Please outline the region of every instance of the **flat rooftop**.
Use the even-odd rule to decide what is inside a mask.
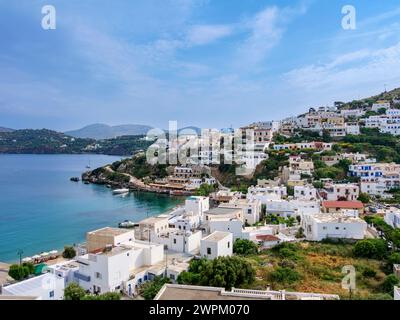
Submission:
[[[132,232],[132,230],[127,229],[115,228],[109,227],[105,227],[107,228],[104,228],[93,231],[88,232],[88,235],[110,236],[116,236],[130,232]]]
[[[365,221],[359,218],[348,216],[341,214],[328,214],[320,213],[322,214],[318,214],[312,215],[315,221],[323,223],[325,222],[336,223],[366,223]]]
[[[228,232],[216,231],[215,232],[204,238],[201,240],[210,241],[216,242],[221,240],[231,235],[233,235],[232,234]]]
[[[236,208],[222,207],[218,207],[205,211],[204,214],[207,215],[224,215],[237,214],[237,212],[241,212],[243,210],[240,208]]]
[[[213,287],[207,287],[171,284],[165,284],[157,295],[154,300],[339,300],[339,296],[326,294],[302,293],[279,291],[267,291],[240,289],[232,289],[232,291],[227,291],[223,288]]]
[[[165,220],[169,220],[170,217],[171,216],[163,214],[165,215],[162,215],[150,217],[140,221],[139,224],[152,224]]]

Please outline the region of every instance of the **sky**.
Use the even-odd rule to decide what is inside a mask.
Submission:
[[[400,4],[398,0],[373,1],[357,0],[272,0],[87,0],[0,0],[0,126],[14,128],[46,128],[63,131],[79,128],[92,123],[121,124],[144,124],[162,128],[168,127],[168,121],[178,121],[178,127],[191,126],[213,128],[238,127],[256,121],[278,120],[305,112],[310,107],[332,105],[334,101],[346,101],[371,96],[400,86]],[[356,10],[356,30],[345,30],[342,26],[342,7],[351,4]],[[56,30],[42,29],[43,5],[53,5],[56,10]]]

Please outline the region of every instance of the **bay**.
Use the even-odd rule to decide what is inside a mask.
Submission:
[[[79,176],[85,171],[88,164],[94,168],[122,159],[120,157],[97,155],[0,155],[0,261],[9,262],[18,260],[17,250],[23,250],[23,256],[30,256],[45,251],[56,249],[62,249],[64,245],[78,243],[84,241],[86,232],[107,226],[117,226],[119,222],[126,220],[139,221],[149,216],[154,216],[169,210],[182,202],[182,198],[172,197],[163,195],[139,192],[132,193],[125,197],[118,195],[113,195],[111,190],[104,186],[88,185],[69,181],[70,177]]]

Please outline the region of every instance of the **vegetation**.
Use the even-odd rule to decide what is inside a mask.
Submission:
[[[301,278],[300,274],[295,270],[292,269],[288,267],[282,267],[279,266],[270,274],[270,278],[272,282],[277,282],[283,284],[292,284],[295,282],[300,280]]]
[[[17,130],[5,132],[0,132],[0,153],[27,154],[76,154],[89,153],[115,155],[131,155],[141,150],[147,149],[153,142],[144,140],[142,136],[127,136],[111,139],[99,141],[93,139],[79,138],[75,138],[62,133],[45,129],[35,130]]]
[[[387,254],[388,250],[386,241],[385,241],[381,239],[365,239],[360,241],[359,241],[355,244],[354,249],[354,255],[357,257],[361,257],[373,259],[380,259],[384,258]]]
[[[258,250],[258,248],[256,244],[252,241],[245,239],[237,239],[234,244],[233,247],[233,252],[238,255],[244,255],[242,256],[251,255],[257,254]]]
[[[256,279],[252,284],[244,287],[263,290],[270,285],[273,290],[285,290],[289,291],[337,294],[343,299],[392,299],[391,292],[384,290],[386,276],[384,271],[386,263],[383,259],[372,259],[354,256],[354,249],[355,245],[341,242],[334,243],[327,241],[323,243],[302,242],[298,243],[283,243],[269,250],[265,250],[256,255],[251,255],[244,257],[253,267],[256,271]],[[353,265],[356,270],[356,291],[350,296],[349,292],[342,288],[341,283],[344,276],[341,269],[347,265]],[[389,287],[392,283],[385,285]]]
[[[295,225],[296,223],[296,219],[292,217],[286,218],[281,217],[274,214],[268,214],[265,218],[265,223],[268,224],[276,225],[281,224],[285,224],[289,227],[291,227]]]
[[[62,254],[63,258],[68,259],[73,259],[76,255],[76,251],[73,247],[69,246],[65,246],[64,249],[63,253]]]
[[[209,196],[211,193],[216,191],[216,187],[213,185],[206,184],[202,184],[198,190],[196,191],[196,195],[199,196]]]
[[[232,287],[239,288],[253,283],[255,279],[255,272],[251,264],[243,258],[235,256],[230,257],[219,257],[213,260],[202,259],[198,260],[192,260],[190,263],[189,270],[180,274],[178,278],[178,283],[195,285],[208,286],[223,287],[230,290]]]
[[[31,275],[34,274],[34,265],[31,263],[23,263],[22,265],[16,264],[11,265],[9,269],[8,275],[15,280],[19,281],[27,278]]]
[[[71,300],[75,301],[84,300],[120,300],[121,298],[121,294],[116,292],[111,292],[98,295],[96,295],[90,294],[77,284],[75,283],[71,283],[65,288],[64,293],[64,300]]]
[[[65,288],[64,293],[64,300],[75,300],[73,301],[82,300],[86,295],[86,291],[76,283],[71,283]]]
[[[141,296],[142,296],[147,300],[153,300],[157,294],[164,285],[165,284],[167,284],[171,282],[169,278],[159,276],[157,277],[156,277],[151,281],[146,282],[141,286],[140,291]]]

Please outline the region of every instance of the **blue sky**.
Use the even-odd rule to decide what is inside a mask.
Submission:
[[[237,0],[48,0],[0,0],[0,126],[16,128],[49,128],[63,131],[94,123],[120,124],[131,123],[146,124],[166,128],[169,120],[177,120],[180,127],[194,125],[205,128],[237,127],[254,121],[279,119],[303,112],[312,106],[328,105],[338,100],[344,101],[380,93],[386,84],[388,89],[400,87],[400,5],[398,0],[372,1],[301,0],[297,1]],[[41,27],[41,7],[47,4],[54,5],[57,11],[57,29],[45,31]],[[357,9],[357,30],[342,30],[342,6],[349,4]]]

